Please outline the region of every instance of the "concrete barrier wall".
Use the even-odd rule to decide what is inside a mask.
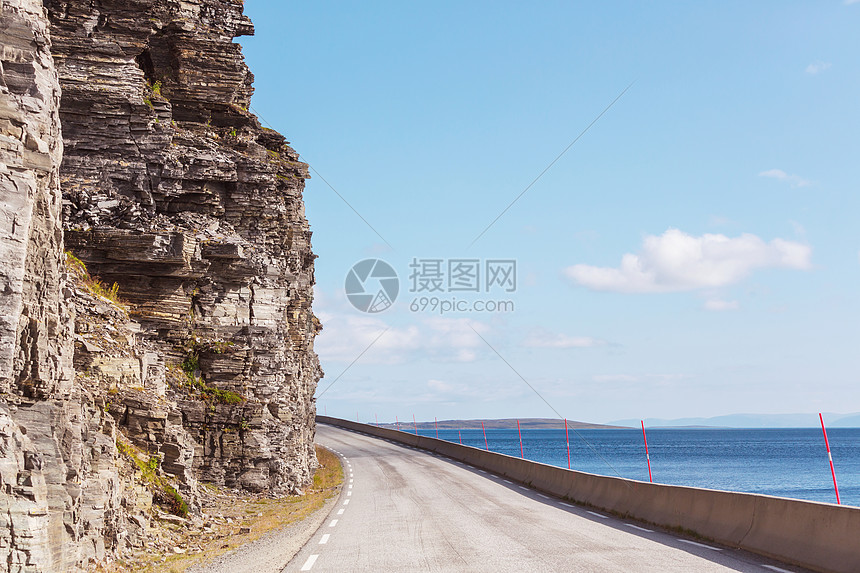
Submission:
[[[739,548],[825,573],[860,573],[860,508],[766,496],[650,483],[578,472],[432,438],[324,416],[316,416],[319,422],[362,432],[441,454],[508,478],[554,496],[666,528],[683,530],[728,546]]]

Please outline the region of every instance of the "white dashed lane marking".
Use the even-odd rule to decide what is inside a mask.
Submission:
[[[790,571],[782,568],[771,565],[762,565],[762,567],[775,571],[779,573],[794,573]]]
[[[319,545],[322,545],[327,543],[330,537],[330,534],[326,533],[327,534],[323,534],[319,542]]]
[[[338,519],[333,519],[329,525],[329,527],[334,527],[337,525],[338,521]]]
[[[348,499],[344,501],[343,505],[348,505],[350,501],[349,499]]]
[[[346,511],[342,508],[338,510],[337,515],[343,515],[344,511]]]
[[[588,513],[599,518],[606,519],[610,519],[606,516],[595,512],[589,511],[586,512]]]
[[[537,495],[542,498],[545,499],[550,499],[549,497],[543,494],[538,493]]]
[[[653,530],[648,529],[631,524],[625,522],[625,526],[641,531],[651,533],[653,533]]]
[[[570,504],[564,502],[560,502],[561,505],[569,508],[573,508],[574,506]]]
[[[704,548],[715,551],[722,551],[722,549],[714,547],[693,541],[689,540],[683,539],[678,538],[678,542],[679,541],[692,545]]]
[[[318,554],[310,555],[302,567],[300,571],[310,571],[319,556]]]

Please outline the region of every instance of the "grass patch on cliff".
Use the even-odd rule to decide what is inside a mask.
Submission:
[[[140,472],[141,478],[153,495],[154,501],[167,509],[170,513],[184,518],[188,516],[189,508],[179,492],[163,477],[158,475],[160,460],[157,456],[149,456],[120,435],[118,435],[116,442],[117,450],[128,459],[133,462]]]
[[[119,297],[119,286],[115,281],[110,287],[103,283],[97,277],[93,277],[89,272],[84,262],[69,251],[65,251],[66,259],[66,267],[71,274],[93,295],[107,300],[124,311],[126,308],[126,303]]]
[[[193,565],[202,565],[228,552],[260,538],[269,533],[285,528],[306,518],[323,507],[327,500],[338,495],[343,482],[343,469],[337,456],[324,448],[316,446],[316,453],[319,465],[304,495],[287,496],[276,498],[261,497],[250,494],[234,494],[229,489],[202,484],[207,490],[209,500],[203,502],[203,510],[211,521],[210,532],[199,532],[189,528],[181,532],[185,537],[185,541],[173,540],[187,553],[175,554],[141,555],[140,561],[124,563],[116,571],[140,573],[183,573]],[[220,514],[224,519],[211,518]],[[226,523],[228,517],[233,523]]]
[[[199,354],[201,350],[207,350],[219,354],[225,353],[233,344],[226,342],[199,343],[195,341],[187,346],[186,353],[180,366],[185,376],[185,386],[195,390],[201,395],[204,400],[213,400],[223,404],[239,404],[245,401],[245,397],[233,391],[220,389],[209,385],[198,374],[200,369]]]

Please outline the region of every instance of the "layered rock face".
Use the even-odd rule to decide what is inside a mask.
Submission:
[[[0,331],[0,392],[13,392],[36,398],[69,391],[72,378],[69,347],[70,335],[62,298],[63,239],[60,216],[59,168],[63,150],[58,113],[60,90],[50,51],[48,27],[40,1],[3,1],[0,25],[4,30],[4,41],[0,49],[0,142],[0,255]]]
[[[105,553],[105,540],[116,539],[121,486],[114,460],[113,419],[94,405],[93,396],[75,385],[72,370],[72,313],[67,299],[72,295],[65,283],[59,168],[63,149],[58,112],[60,89],[50,52],[48,20],[39,0],[4,0],[0,20],[3,41],[0,56],[0,269],[0,483],[0,566],[5,571],[69,571],[88,559]]]
[[[136,442],[159,451],[178,473],[228,485],[273,492],[292,492],[309,480],[315,461],[312,444],[314,411],[312,396],[321,371],[312,344],[318,325],[311,311],[314,257],[302,200],[306,167],[280,134],[262,127],[249,108],[253,79],[233,38],[254,32],[240,1],[106,0],[47,1],[53,36],[53,53],[63,91],[60,112],[66,149],[61,170],[67,245],[106,285],[116,282],[142,332],[144,351],[138,386],[149,391],[111,409]]]
[[[0,442],[0,571],[71,571],[144,543],[153,499],[124,449],[125,435],[160,476],[172,477],[193,510],[197,480],[275,494],[296,491],[309,481],[314,467],[314,390],[321,373],[312,342],[320,326],[311,310],[314,260],[302,200],[306,167],[280,134],[264,128],[248,110],[253,79],[233,38],[254,32],[240,1],[196,0],[3,0],[0,20]],[[82,271],[67,275],[64,248],[74,253],[101,282],[92,282]],[[118,284],[120,301],[107,291]]]

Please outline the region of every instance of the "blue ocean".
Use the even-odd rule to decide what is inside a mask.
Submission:
[[[829,462],[821,430],[813,428],[803,429],[652,429],[647,431],[653,481],[659,483],[763,494],[831,503],[836,502]],[[592,473],[648,481],[648,469],[641,429],[601,430],[570,430],[570,455],[572,469]],[[835,428],[828,431],[841,503],[860,507],[860,428]],[[564,430],[531,429],[522,431],[523,451],[527,459],[566,468],[568,459]],[[489,450],[517,457],[521,455],[517,431],[493,429],[486,432]],[[439,438],[485,449],[484,434],[479,430],[439,430]],[[435,437],[434,430],[419,430],[419,434]]]

